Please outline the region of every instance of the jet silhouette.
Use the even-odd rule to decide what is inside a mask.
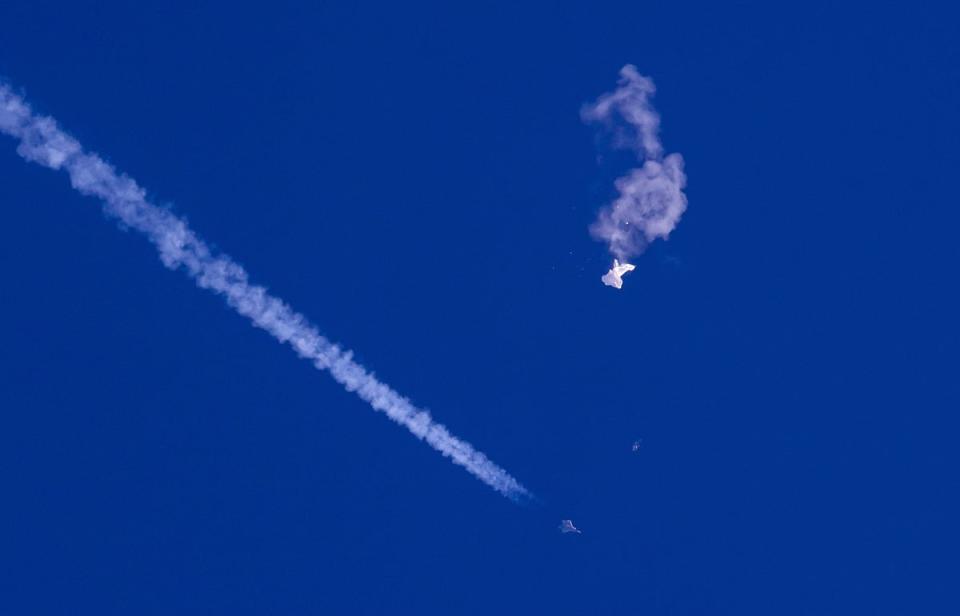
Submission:
[[[574,533],[581,534],[581,531],[574,526],[571,520],[565,519],[560,521],[559,530],[563,533]]]

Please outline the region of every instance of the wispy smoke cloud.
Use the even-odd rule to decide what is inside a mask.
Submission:
[[[686,182],[682,157],[678,154],[663,155],[663,147],[659,138],[660,118],[650,100],[656,90],[652,80],[639,74],[634,66],[626,65],[621,70],[617,89],[600,97],[596,102],[583,108],[581,114],[583,121],[602,124],[613,133],[616,146],[635,150],[641,165],[615,181],[618,197],[602,210],[590,230],[593,237],[607,243],[611,254],[624,261],[643,252],[649,243],[658,238],[666,239],[678,223],[687,206],[686,198],[683,192]]]
[[[429,415],[380,381],[365,368],[352,359],[352,354],[323,337],[307,319],[261,287],[250,283],[246,270],[226,255],[216,254],[184,222],[169,211],[150,203],[142,187],[94,154],[86,152],[76,140],[60,130],[52,118],[35,115],[27,104],[6,85],[0,84],[0,131],[19,140],[18,152],[23,158],[53,169],[63,169],[68,173],[73,187],[82,194],[100,198],[107,215],[118,219],[125,226],[144,234],[155,246],[164,265],[172,269],[182,269],[201,287],[222,295],[232,308],[281,342],[289,344],[299,356],[311,362],[316,368],[329,372],[335,380],[441,453],[491,487],[510,499],[521,500],[531,495],[518,481],[466,442],[457,438]]]

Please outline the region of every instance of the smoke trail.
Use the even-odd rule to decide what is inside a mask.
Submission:
[[[655,238],[667,238],[678,223],[688,204],[682,191],[687,181],[683,171],[683,160],[680,154],[663,155],[663,148],[658,135],[660,119],[650,100],[656,90],[652,80],[639,74],[633,65],[626,65],[621,70],[617,89],[600,97],[596,102],[583,108],[581,114],[584,121],[603,124],[613,132],[616,146],[634,150],[642,164],[614,182],[619,194],[611,204],[602,210],[590,230],[593,237],[607,243],[611,254],[622,261],[642,253]]]
[[[232,308],[281,342],[288,343],[299,356],[312,362],[316,368],[328,371],[335,380],[441,453],[508,498],[519,501],[531,496],[518,481],[469,444],[457,438],[428,414],[378,380],[362,366],[352,360],[352,354],[326,339],[305,318],[261,287],[249,283],[246,271],[226,255],[216,254],[180,219],[168,211],[148,202],[143,189],[132,179],[118,172],[96,155],[86,152],[76,140],[60,130],[52,118],[35,115],[27,104],[4,84],[0,84],[0,131],[21,141],[16,151],[25,159],[53,169],[63,169],[68,173],[73,187],[81,193],[101,198],[106,215],[119,219],[124,226],[140,231],[154,244],[164,265],[172,269],[183,268],[199,287],[221,294]]]

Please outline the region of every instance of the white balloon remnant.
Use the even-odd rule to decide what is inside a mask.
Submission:
[[[622,276],[628,272],[632,271],[636,268],[634,265],[627,263],[620,264],[618,260],[614,259],[613,265],[609,271],[601,279],[605,285],[620,289],[623,283]]]

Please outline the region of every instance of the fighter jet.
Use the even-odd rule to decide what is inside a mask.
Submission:
[[[609,272],[604,275],[601,279],[604,284],[619,289],[621,288],[623,283],[622,279],[622,275],[634,270],[635,266],[628,263],[620,264],[618,260],[614,259],[613,265]]]
[[[561,533],[572,533],[581,534],[581,531],[574,526],[571,520],[567,519],[563,519],[559,525],[559,529]]]

